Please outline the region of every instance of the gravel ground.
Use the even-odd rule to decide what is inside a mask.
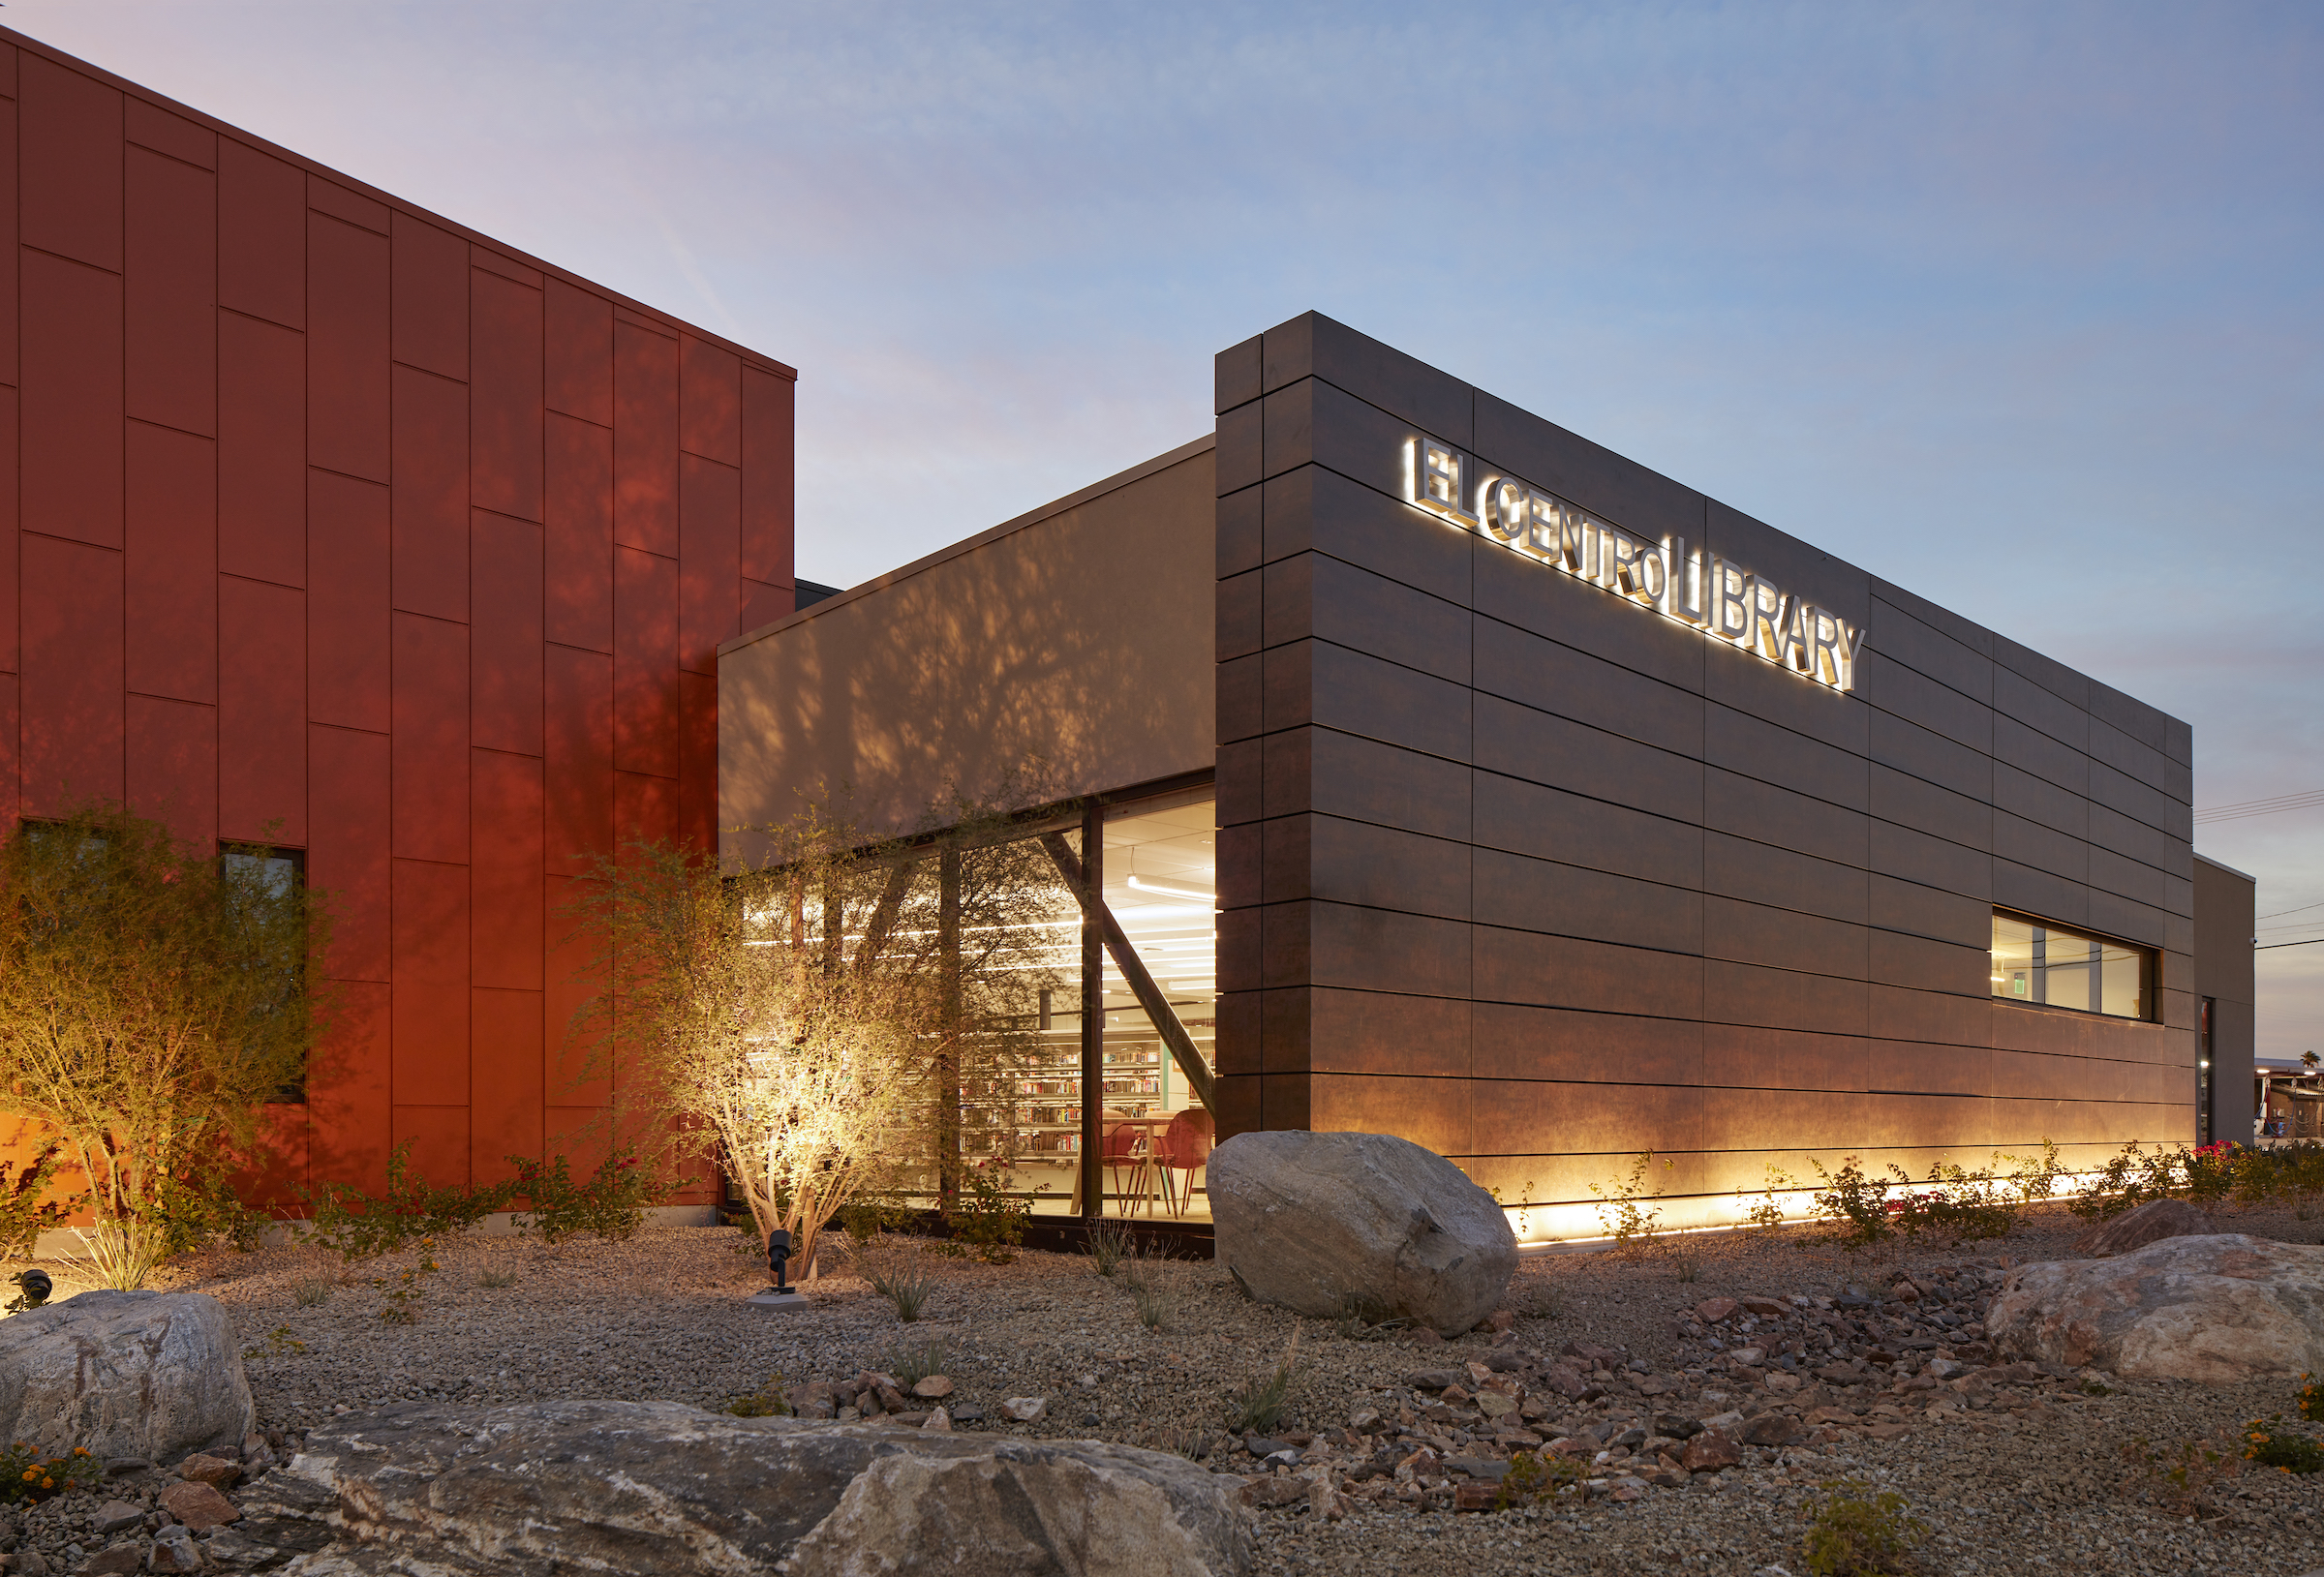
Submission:
[[[859,1400],[848,1380],[940,1353],[954,1425],[1203,1451],[1208,1466],[1251,1478],[1266,1573],[1345,1568],[1420,1573],[1797,1570],[1804,1521],[1838,1478],[1899,1492],[1931,1530],[1926,1565],[1939,1573],[2306,1573],[2324,1564],[2324,1478],[2230,1470],[2175,1510],[2123,1455],[2129,1442],[2235,1441],[2246,1419],[2294,1410],[2290,1382],[2216,1387],[2003,1366],[1982,1347],[1978,1319],[2011,1264],[2060,1257],[2082,1223],[2062,1210],[2035,1213],[2007,1241],[1855,1256],[1816,1242],[1807,1228],[1699,1238],[1653,1255],[1560,1254],[1524,1259],[1509,1296],[1510,1329],[1437,1343],[1395,1332],[1350,1333],[1249,1302],[1210,1261],[1145,1265],[1163,1306],[1159,1329],[1142,1324],[1134,1292],[1080,1257],[1023,1252],[1007,1266],[919,1257],[933,1288],[920,1320],[908,1324],[855,1273],[810,1283],[807,1310],[775,1316],[743,1305],[764,1266],[728,1228],[652,1228],[627,1243],[472,1238],[437,1246],[438,1270],[413,1276],[410,1325],[382,1319],[415,1254],[348,1269],[315,1250],[211,1255],[169,1273],[169,1286],[218,1295],[238,1322],[263,1427],[289,1439],[334,1411],[409,1399],[485,1404],[562,1398],[668,1399],[711,1408],[775,1384],[812,1406]],[[1518,1510],[1453,1511],[1462,1485],[1478,1500],[1514,1450],[1539,1448],[1583,1462],[1593,1482]],[[1279,1365],[1296,1340],[1297,1382],[1261,1462],[1220,1427],[1228,1393]],[[75,1496],[0,1526],[28,1549],[58,1550],[86,1507]],[[1683,1438],[1703,1418],[1719,1433],[1767,1440],[1725,1471],[1688,1471]],[[2226,1213],[2221,1228],[2314,1244],[2324,1226],[2281,1212]],[[1043,1398],[1041,1418],[1013,1423],[1002,1407],[1011,1398]]]

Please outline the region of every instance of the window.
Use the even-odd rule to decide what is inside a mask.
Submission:
[[[268,899],[279,900],[289,898],[303,877],[304,851],[236,843],[224,846],[220,856],[221,870],[230,880],[248,880]],[[303,1070],[297,1077],[277,1088],[269,1104],[303,1105],[307,1100]],[[285,1001],[288,1005],[303,996],[303,983],[295,979],[286,982]]]
[[[2150,1018],[2154,985],[2154,954],[2148,949],[2054,926],[2038,920],[1996,910],[1993,916],[1991,989],[1995,997],[2134,1019]]]

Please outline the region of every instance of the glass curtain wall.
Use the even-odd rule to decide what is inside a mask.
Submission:
[[[1198,796],[1110,807],[1103,818],[1102,898],[1207,1072],[1214,1067],[1216,1009],[1216,875],[1214,797],[1206,789]],[[1108,951],[1098,978],[1102,1009],[1099,1107],[1102,1214],[1145,1219],[1209,1219],[1203,1180],[1212,1132],[1208,1111],[1116,960]],[[1029,1196],[1036,1215],[1080,1216],[1086,1212],[1080,1191],[1083,1123],[1083,1028],[1078,919],[1060,919],[1049,961],[1063,983],[1044,989],[1031,1011],[1038,1051],[1016,1084],[1016,1191]],[[1081,836],[1063,834],[1080,857]]]

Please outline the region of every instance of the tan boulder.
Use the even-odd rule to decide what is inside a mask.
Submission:
[[[2089,1229],[2073,1240],[2069,1252],[2089,1259],[2118,1256],[2156,1241],[2179,1236],[2217,1235],[2217,1228],[2207,1215],[2185,1200],[2165,1198],[2140,1205],[2125,1214]]]
[[[242,1514],[225,1496],[209,1484],[193,1481],[183,1481],[166,1487],[158,1498],[162,1506],[179,1523],[199,1532],[236,1521]]]
[[[1354,1306],[1367,1306],[1450,1337],[1465,1333],[1501,1306],[1516,1264],[1515,1237],[1500,1205],[1445,1157],[1394,1136],[1337,1132],[1270,1131],[1239,1134],[1213,1150],[1205,1180],[1215,1223],[1216,1256],[1254,1297],[1313,1317],[1334,1318]]]
[[[2130,1378],[2178,1379],[2218,1383],[2324,1371],[2324,1248],[2274,1242],[2238,1234],[2168,1237],[2111,1259],[2035,1263],[2014,1270],[1984,1319],[1988,1335],[1999,1351],[2031,1359],[2100,1368]]]

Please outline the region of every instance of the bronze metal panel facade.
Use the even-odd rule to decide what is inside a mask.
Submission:
[[[1260,652],[1222,663],[1214,627],[1218,598],[1212,520],[1213,452],[1205,439],[719,647],[719,822],[722,852],[748,856],[747,827],[783,822],[799,810],[798,793],[852,786],[855,812],[869,825],[908,828],[949,783],[981,794],[1032,756],[1046,761],[1060,796],[1081,795],[1211,768],[1221,713],[1261,704],[1255,683],[1246,699],[1228,678],[1242,663],[1256,676]],[[1329,666],[1358,655],[1334,647]]]
[[[1760,1186],[1764,1167],[1854,1155],[1911,1168],[2058,1140],[2070,1164],[2092,1164],[2124,1142],[2191,1139],[2197,873],[2192,854],[2188,725],[1340,324],[1311,313],[1218,357],[1217,629],[1221,1129],[1313,1127],[1391,1131],[1448,1151],[1512,1204],[1581,1200],[1648,1147],[1674,1160],[1672,1194]],[[1407,502],[1406,444],[1450,444],[1650,544],[1668,536],[1750,569],[1867,632],[1852,690],[1818,683]],[[1989,994],[1991,909],[1999,904],[2158,950],[2157,1012],[2142,1022],[2015,1003]]]

